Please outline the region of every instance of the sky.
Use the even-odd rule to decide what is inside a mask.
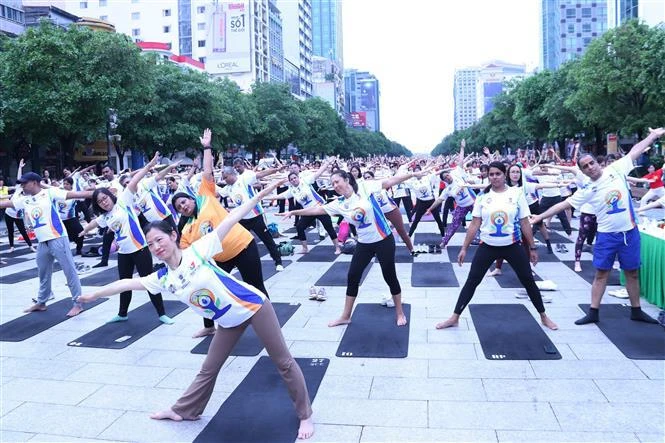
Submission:
[[[387,0],[343,0],[343,23],[344,67],[367,71],[375,75],[379,82],[380,94],[380,130],[390,139],[402,144],[415,153],[428,153],[448,134],[453,131],[454,120],[453,80],[455,68],[475,66],[494,60],[526,65],[528,71],[538,67],[540,56],[540,0],[411,0],[407,1]]]

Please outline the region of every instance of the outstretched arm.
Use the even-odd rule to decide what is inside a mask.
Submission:
[[[644,139],[633,146],[627,155],[630,156],[633,162],[637,161],[642,154],[647,151],[652,143],[659,138],[665,134],[665,128],[660,127],[655,129],[649,128],[649,135]]]
[[[146,290],[142,283],[140,278],[134,278],[132,279],[124,279],[115,281],[100,288],[96,291],[90,294],[82,295],[78,297],[77,302],[88,303],[98,299],[102,297],[106,297],[118,294],[122,292],[136,290]]]
[[[156,152],[154,156],[149,163],[139,170],[137,172],[131,179],[126,188],[134,195],[137,191],[137,187],[139,182],[147,173],[151,169],[157,164],[161,156],[159,152]]]

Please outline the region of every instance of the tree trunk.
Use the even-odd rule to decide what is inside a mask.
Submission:
[[[594,155],[598,155],[602,150],[602,146],[604,145],[603,136],[603,132],[600,127],[596,126],[594,126],[593,131],[594,129],[594,134],[595,142],[593,152]]]
[[[125,169],[124,162],[124,154],[125,150],[120,146],[121,145],[113,141],[113,145],[118,159],[119,164],[118,162],[119,167],[118,168],[118,172],[119,172]]]
[[[74,148],[76,141],[78,137],[73,134],[69,134],[65,136],[59,136],[60,149],[61,149],[60,153],[62,154],[58,160],[58,167],[60,172],[66,166],[70,167],[73,166],[74,160]]]

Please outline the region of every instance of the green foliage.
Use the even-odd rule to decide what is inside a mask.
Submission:
[[[302,153],[309,154],[333,154],[340,151],[344,145],[345,132],[343,123],[341,119],[328,103],[319,98],[311,98],[300,103],[300,111],[304,119],[306,130],[302,132],[301,136],[297,143]]]

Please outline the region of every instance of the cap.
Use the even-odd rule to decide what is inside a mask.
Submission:
[[[42,178],[40,175],[34,172],[29,172],[24,174],[18,179],[18,183],[22,183],[21,184],[25,183],[29,181],[36,181],[41,182]]]

